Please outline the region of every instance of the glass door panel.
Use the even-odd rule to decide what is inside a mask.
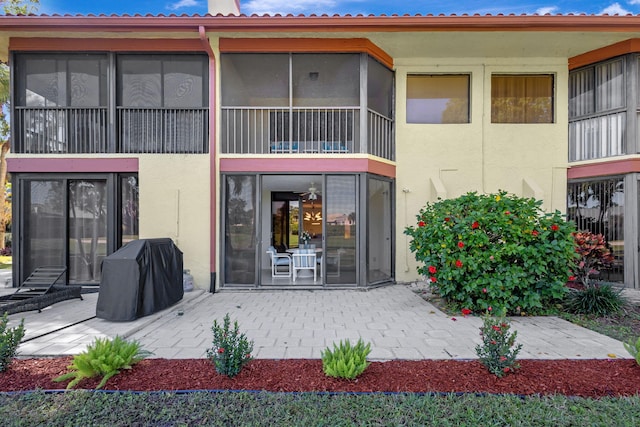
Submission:
[[[325,214],[325,250],[323,256],[323,263],[325,283],[329,285],[334,284],[357,284],[357,278],[357,225],[358,219],[357,208],[357,186],[356,177],[352,175],[331,175],[326,177],[326,191],[324,195]]]
[[[68,213],[69,241],[69,284],[99,284],[101,276],[101,262],[107,254],[107,203],[106,180],[70,180],[68,185],[69,191],[69,209]]]
[[[392,226],[391,215],[392,211],[391,200],[391,183],[389,182],[373,178],[369,178],[368,183],[368,222],[367,226],[368,248],[368,284],[389,280],[392,278],[392,251],[391,238]]]
[[[64,204],[65,196],[65,190],[62,180],[29,180],[23,185],[24,213],[22,259],[24,260],[22,268],[22,277],[26,278],[35,268],[43,266],[65,266],[65,208]]]
[[[226,210],[224,214],[225,242],[225,284],[256,284],[257,260],[256,256],[257,234],[257,211],[255,203],[256,199],[256,176],[231,175],[225,177],[225,204]]]

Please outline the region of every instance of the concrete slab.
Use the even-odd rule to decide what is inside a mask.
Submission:
[[[161,312],[130,322],[111,322],[94,318],[97,294],[84,295],[84,300],[63,301],[38,312],[18,313],[10,316],[10,326],[15,325],[24,317],[27,334],[19,349],[20,357],[38,357],[77,353],[99,336],[119,336],[140,341],[144,348],[154,353],[154,357],[173,358],[205,357],[206,350],[212,346],[212,327],[214,318],[221,322],[226,312],[254,342],[254,356],[258,358],[319,358],[321,351],[342,339],[348,338],[354,341],[361,337],[372,344],[371,360],[409,359],[476,359],[475,347],[480,341],[479,331],[481,318],[456,316],[455,320],[426,301],[408,285],[396,285],[368,290],[270,291],[228,291],[212,294],[197,290],[186,294],[181,302]],[[518,331],[518,342],[523,344],[521,358],[550,359],[607,359],[611,353],[620,358],[630,358],[621,342],[554,317],[527,317],[512,319],[513,329]]]

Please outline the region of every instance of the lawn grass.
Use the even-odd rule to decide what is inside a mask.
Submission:
[[[11,269],[12,265],[12,256],[0,256],[0,269]]]
[[[219,426],[241,425],[260,426],[341,426],[364,425],[371,426],[404,425],[472,426],[625,426],[640,425],[640,396],[620,398],[585,399],[560,396],[538,397],[456,395],[380,394],[361,394],[271,393],[223,392],[219,393],[195,392],[186,394],[166,393],[106,393],[87,391],[72,391],[65,393],[47,394],[40,392],[21,394],[0,394],[0,418],[5,426],[36,425],[58,426],[93,425],[196,425]]]

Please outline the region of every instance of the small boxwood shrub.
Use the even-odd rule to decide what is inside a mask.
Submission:
[[[25,333],[24,326],[24,319],[22,319],[19,325],[13,328],[8,328],[8,315],[5,311],[0,319],[0,372],[4,371],[8,368],[16,354],[19,345]]]
[[[566,291],[566,283],[577,256],[572,235],[574,225],[564,220],[560,212],[544,213],[540,208],[541,202],[534,199],[518,197],[502,192],[484,195],[473,192],[454,199],[441,200],[435,203],[428,203],[417,216],[417,225],[407,227],[404,232],[411,237],[410,248],[419,263],[418,272],[426,277],[439,294],[451,303],[479,312],[484,312],[490,307],[506,308],[508,313],[540,313],[546,305],[562,299]]]

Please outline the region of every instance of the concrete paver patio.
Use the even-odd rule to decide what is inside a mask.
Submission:
[[[198,290],[184,294],[185,298],[177,304],[158,313],[129,322],[112,322],[94,318],[98,293],[82,295],[85,299],[64,301],[38,312],[17,313],[10,316],[10,326],[16,325],[21,319],[25,319],[26,335],[18,350],[20,357],[36,357],[78,354],[97,337],[113,337],[117,335],[140,341],[145,349],[152,351],[155,358],[204,358],[212,340],[211,327],[215,318],[221,321],[226,312],[254,342],[254,357],[266,359],[301,358],[320,358],[321,351],[342,339],[363,339],[371,344],[370,360],[413,359],[476,359],[475,346],[480,343],[479,329],[482,323],[479,317],[448,316],[426,301],[408,285],[399,284],[368,290],[275,291],[227,291],[211,294]],[[614,354],[619,358],[631,358],[621,342],[554,317],[523,317],[512,319],[513,329],[518,331],[517,342],[524,344],[519,357],[525,359],[605,359]]]

